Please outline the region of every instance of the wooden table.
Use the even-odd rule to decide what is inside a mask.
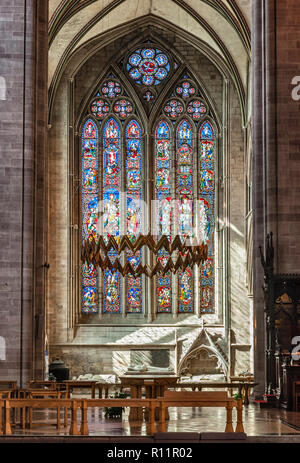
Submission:
[[[120,377],[122,387],[126,387],[126,386],[130,388],[130,399],[141,399],[143,390],[145,391],[146,399],[155,399],[159,397],[163,397],[166,390],[170,387],[174,387],[177,382],[179,377],[174,375],[126,375]],[[132,407],[130,410],[129,419],[133,421],[134,420],[136,421],[143,420],[143,407],[137,407],[139,408]],[[160,411],[156,410],[156,419],[159,412]],[[168,419],[168,414],[165,418]]]
[[[17,387],[17,381],[9,380],[1,380],[0,383],[0,390],[3,389],[16,389]]]
[[[91,390],[91,398],[95,399],[95,393],[97,381],[95,380],[90,381],[86,380],[66,380],[64,381],[56,382],[56,387],[61,390],[62,390],[65,385],[67,396],[68,397],[70,397],[71,389],[77,388],[80,389],[86,388]]]
[[[249,392],[251,388],[252,388],[259,383],[253,382],[248,382],[244,381],[238,382],[239,381],[227,382],[204,382],[184,382],[176,384],[176,388],[191,388],[194,392],[197,388],[200,392],[204,388],[210,388],[233,389],[237,388],[240,395],[244,395],[244,399],[243,401],[244,405],[249,405]]]

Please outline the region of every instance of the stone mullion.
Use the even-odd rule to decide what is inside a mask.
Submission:
[[[69,177],[69,199],[68,203],[69,215],[69,249],[68,270],[69,276],[68,280],[69,284],[68,292],[67,317],[67,322],[68,340],[72,341],[72,330],[74,325],[74,321],[78,321],[76,314],[78,290],[76,264],[79,260],[78,251],[78,225],[76,228],[77,222],[76,213],[74,209],[76,202],[73,197],[75,195],[76,187],[74,180],[75,176],[75,157],[74,142],[75,138],[74,129],[74,79],[69,79],[68,84],[68,119],[67,124],[69,133],[68,134],[69,169],[68,170],[71,174]]]
[[[230,173],[229,164],[230,142],[230,126],[229,115],[231,114],[230,107],[230,84],[228,79],[224,79],[223,84],[223,132],[222,161],[217,164],[222,165],[223,192],[222,199],[222,216],[223,222],[221,244],[222,242],[222,264],[220,273],[219,271],[218,279],[221,284],[221,291],[222,297],[220,306],[220,312],[218,309],[218,318],[224,323],[225,331],[225,339],[227,340],[228,352],[228,369],[229,375],[234,374],[233,370],[234,366],[232,362],[231,347],[231,320],[230,313],[231,305],[229,300],[230,296],[229,279],[230,279],[229,270],[229,261],[230,257],[229,253],[230,227]],[[218,146],[219,154],[221,151],[220,146]],[[218,144],[220,144],[220,135],[218,139]],[[215,297],[218,296],[216,292]]]

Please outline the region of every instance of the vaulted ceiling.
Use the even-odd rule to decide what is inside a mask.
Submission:
[[[159,21],[161,25],[180,32],[204,50],[226,65],[240,93],[245,94],[249,72],[250,52],[251,0],[81,0],[49,0],[49,70],[48,74],[49,90],[49,96],[51,100],[64,70],[72,57],[86,45],[97,41],[98,45],[105,42],[108,36],[124,26],[132,30],[139,20],[154,22]]]

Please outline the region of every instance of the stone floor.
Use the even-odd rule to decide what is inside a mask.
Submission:
[[[243,417],[245,433],[249,436],[294,436],[300,443],[300,412],[290,412],[274,408],[262,409],[256,404],[251,404],[244,408]],[[224,432],[226,421],[226,413],[224,409],[204,408],[200,409],[194,408],[169,408],[170,417],[167,432]],[[147,427],[146,422],[129,422],[128,417],[128,411],[125,410],[122,420],[104,418],[104,410],[97,408],[88,410],[88,416],[89,436],[147,436]],[[62,428],[58,431],[55,425],[56,415],[54,410],[44,411],[35,410],[33,416],[34,426],[30,429],[26,429],[22,430],[19,426],[14,426],[12,430],[14,436],[69,436],[68,428]],[[235,426],[235,412],[233,412],[233,423]],[[80,414],[78,414],[78,423],[80,423]]]

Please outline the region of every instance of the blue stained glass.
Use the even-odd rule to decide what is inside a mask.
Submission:
[[[153,58],[155,55],[155,51],[152,49],[143,49],[141,53],[142,57],[146,59],[147,58]]]
[[[157,72],[155,73],[155,77],[160,80],[163,80],[167,75],[167,71],[163,68],[159,68]]]
[[[135,80],[139,78],[140,78],[141,74],[139,70],[135,68],[134,68],[132,69],[131,69],[129,73],[130,77],[134,79]]]
[[[200,135],[202,140],[209,139],[213,139],[214,137],[214,130],[212,126],[209,122],[205,122],[201,127],[200,131]]]
[[[132,66],[137,66],[140,62],[142,59],[142,57],[138,54],[134,54],[130,56],[129,60],[129,64],[134,65]]]
[[[172,227],[171,200],[171,182],[170,178],[171,174],[171,142],[170,129],[166,121],[162,120],[157,125],[155,131],[155,199],[159,201],[158,212],[158,236],[166,235],[171,238]],[[157,313],[172,313],[172,282],[171,273],[169,272],[164,276],[160,276],[156,277],[156,291]],[[170,255],[163,249],[158,252],[158,261],[160,261],[165,265]]]
[[[139,124],[136,120],[131,120],[126,129],[126,173],[127,199],[126,203],[127,207],[127,235],[131,238],[136,238],[139,234],[142,220],[140,202],[142,198],[142,165],[143,155],[141,137],[141,128]],[[142,313],[142,277],[135,278],[130,275],[126,277],[126,313]],[[142,255],[142,250],[134,254],[130,251],[127,251],[127,258],[135,270],[141,261]]]
[[[193,217],[194,213],[193,206],[193,194],[192,190],[193,182],[193,154],[192,131],[192,126],[188,120],[184,119],[178,125],[176,133],[176,149],[177,153],[176,164],[176,196],[178,205],[177,220],[178,233],[185,238],[192,237],[193,231]],[[188,268],[183,272],[179,272],[178,279],[178,313],[193,313],[194,274],[192,269]]]
[[[158,85],[166,78],[170,71],[170,64],[167,56],[159,50],[150,48],[139,50],[137,50],[129,56],[126,68],[129,75],[137,84],[142,84],[147,86]]]
[[[166,55],[162,54],[158,54],[156,57],[156,60],[159,66],[164,66],[168,64],[168,59]]]
[[[212,313],[214,310],[214,225],[214,210],[215,194],[214,190],[215,174],[214,165],[215,159],[215,131],[211,123],[206,120],[201,126],[199,131],[200,137],[200,196],[200,205],[203,205],[200,214],[200,235],[204,242],[208,243],[208,254],[209,258],[202,267],[201,272],[200,304],[202,313]]]
[[[120,200],[122,163],[121,142],[121,136],[120,127],[115,118],[111,117],[106,122],[103,128],[103,182],[102,186],[103,196],[103,214],[102,221],[104,238],[108,239],[111,236],[118,237],[120,234]],[[103,313],[121,313],[121,280],[119,272],[106,271],[103,276]],[[114,250],[110,250],[108,254],[112,263],[118,256]]]
[[[92,237],[96,237],[98,215],[97,217],[98,199],[98,190],[97,186],[98,182],[98,131],[95,123],[90,118],[84,125],[82,132],[82,159],[81,163],[82,167],[82,242]],[[84,263],[82,266],[82,294],[81,309],[83,313],[94,313],[98,311],[98,274],[96,270],[92,265],[88,268]]]
[[[146,75],[142,77],[142,82],[146,85],[152,85],[154,82],[154,78],[151,76],[146,76]]]

